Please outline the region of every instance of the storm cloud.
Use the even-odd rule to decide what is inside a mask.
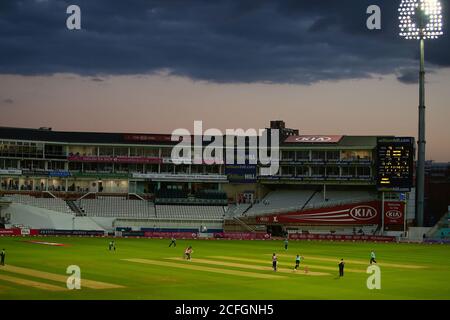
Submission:
[[[419,74],[417,70],[413,69],[401,69],[403,70],[399,70],[397,74],[397,80],[405,84],[417,84],[419,80]]]
[[[14,100],[10,98],[5,98],[7,99],[3,99],[2,102],[5,104],[14,104]]]
[[[100,79],[99,75],[136,75],[160,73],[219,83],[247,83],[256,82],[309,84],[323,81],[368,78],[378,75],[396,75],[399,81],[406,83],[413,81],[412,74],[399,74],[397,70],[410,70],[417,67],[417,42],[400,39],[397,34],[397,7],[400,1],[344,0],[323,0],[319,1],[299,0],[274,1],[264,0],[253,1],[239,0],[157,0],[153,1],[139,0],[126,1],[108,0],[1,0],[0,5],[0,74],[36,75],[60,73],[73,73]],[[443,37],[427,44],[427,67],[450,67],[450,44],[446,31]],[[81,30],[75,31],[66,29],[66,7],[75,3],[81,7]],[[374,4],[381,6],[382,30],[371,31],[366,28],[367,7]],[[448,7],[444,3],[445,16],[448,16]]]

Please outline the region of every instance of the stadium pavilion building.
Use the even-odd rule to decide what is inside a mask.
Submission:
[[[170,157],[175,143],[168,134],[103,133],[54,131],[49,128],[33,129],[0,127],[0,192],[11,204],[1,212],[3,223],[26,225],[30,227],[53,228],[55,221],[43,221],[40,217],[48,211],[77,217],[80,226],[73,226],[74,220],[67,219],[63,228],[100,228],[104,230],[195,230],[201,227],[205,230],[258,231],[279,234],[283,232],[298,232],[313,228],[334,232],[354,232],[355,228],[371,227],[368,232],[376,232],[384,223],[388,230],[402,230],[405,223],[414,219],[414,192],[380,192],[377,183],[378,162],[376,149],[381,137],[374,136],[324,135],[300,135],[298,130],[286,128],[283,121],[272,121],[269,129],[280,129],[280,158],[278,174],[262,177],[259,165],[195,164],[174,164]],[[96,225],[83,225],[83,217],[89,217]]]

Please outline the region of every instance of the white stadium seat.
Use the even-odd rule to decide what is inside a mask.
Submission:
[[[157,205],[156,208],[157,217],[167,219],[223,219],[225,212],[224,207],[220,206],[198,206],[176,205]]]
[[[252,206],[244,215],[253,216],[268,213],[275,211],[287,211],[293,209],[297,210],[302,209],[309,209],[342,204],[363,201],[373,200],[377,198],[376,193],[368,191],[332,190],[326,191],[325,198],[323,192],[324,191],[317,192],[310,190],[277,190],[270,192],[260,201]],[[241,213],[245,211],[240,210],[236,213]]]
[[[60,212],[69,213],[73,214],[73,212],[70,208],[65,201],[59,198],[37,198],[32,196],[19,194],[15,194],[6,196],[14,202],[46,209]]]
[[[96,199],[82,199],[75,202],[78,207],[88,216],[109,217],[122,217],[145,218],[156,218],[154,203],[142,200],[129,200],[124,197],[99,197]]]

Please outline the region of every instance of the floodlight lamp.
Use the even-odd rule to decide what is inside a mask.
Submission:
[[[439,0],[402,0],[399,9],[399,26],[400,30],[399,35],[407,39],[436,39],[443,34],[442,27],[443,24],[442,19],[442,7]]]

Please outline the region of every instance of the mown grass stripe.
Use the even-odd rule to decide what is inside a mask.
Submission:
[[[0,280],[5,281],[24,286],[50,291],[62,291],[66,290],[66,288],[53,285],[45,283],[34,281],[26,279],[19,278],[3,274],[0,274]]]
[[[7,272],[25,275],[38,278],[49,280],[53,281],[66,283],[68,275],[61,275],[32,269],[14,266],[10,265],[6,265],[0,269]],[[123,288],[123,286],[102,282],[85,279],[81,276],[81,286],[93,289],[108,289]]]
[[[396,268],[415,269],[422,269],[427,268],[426,266],[416,265],[392,263],[380,262],[376,264],[381,267],[392,267]],[[315,256],[304,255],[305,259],[312,260],[328,262],[335,262],[339,260],[339,259],[323,257]],[[345,259],[346,262],[349,263],[363,265],[368,266],[370,261],[366,261],[350,259],[349,260]],[[281,254],[277,255],[280,257],[292,257],[291,255]]]
[[[213,256],[210,258],[222,259],[227,260],[240,261],[258,263],[267,263],[267,260],[252,259],[226,256]],[[300,266],[303,269],[306,265],[310,270],[313,269],[326,270],[338,272],[338,266],[336,262],[336,267],[319,265],[312,265],[303,261],[302,262]],[[362,270],[349,268],[345,267],[345,271],[347,272],[356,273],[366,273],[366,270]],[[286,266],[289,263],[285,262],[278,261],[278,264]]]
[[[240,268],[257,270],[264,271],[272,271],[272,268],[270,266],[268,267],[256,265],[253,265],[238,263],[229,262],[213,260],[195,258],[192,262],[199,263],[224,266]],[[330,275],[330,273],[326,273],[320,272],[309,271],[306,273],[302,271],[294,272],[292,270],[280,268],[277,268],[277,272],[294,274],[310,276],[321,276]],[[179,261],[184,259],[176,257],[174,258],[166,258],[168,259],[175,260]]]
[[[196,265],[191,264],[191,262],[187,261],[178,263],[162,261],[151,260],[145,259],[123,259],[124,261],[135,262],[145,264],[161,266],[193,270],[224,274],[255,278],[266,279],[277,279],[286,278],[283,276],[251,272],[220,268],[214,268]]]

